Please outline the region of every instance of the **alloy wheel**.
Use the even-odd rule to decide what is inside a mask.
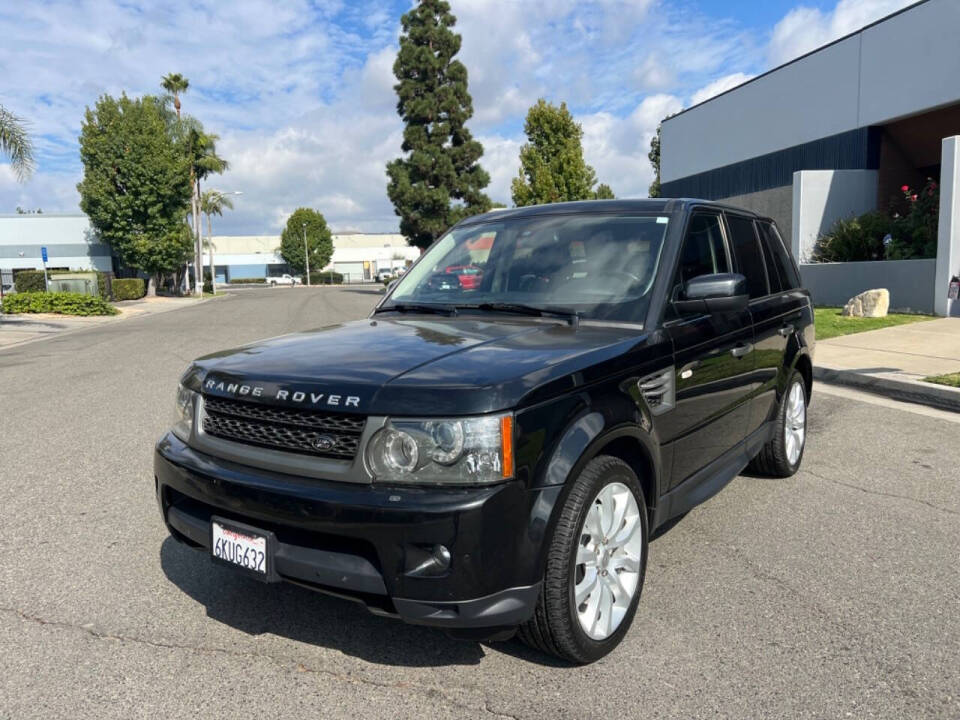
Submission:
[[[784,416],[784,435],[786,454],[790,465],[794,465],[798,462],[804,446],[805,436],[805,416],[806,406],[803,388],[800,382],[794,382],[791,387],[787,399],[787,404]]]
[[[581,531],[572,579],[575,608],[581,628],[591,639],[601,641],[611,636],[620,625],[626,615],[639,583],[643,548],[643,526],[637,501],[632,491],[621,482],[612,482],[602,488],[588,508]]]

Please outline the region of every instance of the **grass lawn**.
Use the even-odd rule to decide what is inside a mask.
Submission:
[[[925,382],[933,383],[960,388],[960,372],[951,373],[923,378]]]
[[[815,312],[816,338],[821,340],[839,336],[911,323],[932,320],[933,316],[914,314],[905,314],[893,313],[881,318],[866,318],[842,317],[842,308],[828,307],[816,307]]]

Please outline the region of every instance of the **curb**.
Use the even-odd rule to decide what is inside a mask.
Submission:
[[[960,389],[911,379],[878,375],[867,375],[853,371],[819,366],[815,366],[813,371],[814,379],[825,383],[850,387],[902,401],[925,405],[943,410],[960,412]]]

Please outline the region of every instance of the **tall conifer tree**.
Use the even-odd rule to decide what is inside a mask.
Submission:
[[[481,144],[473,139],[465,124],[473,114],[472,101],[467,88],[467,71],[462,63],[453,59],[460,49],[462,38],[451,30],[456,21],[446,0],[420,0],[417,6],[403,15],[400,48],[393,70],[399,82],[394,86],[398,96],[397,110],[406,125],[402,147],[404,156],[387,164],[388,194],[400,219],[400,229],[413,245],[425,248],[462,217],[490,210],[491,204],[483,190],[489,183],[489,174],[477,163],[484,152]]]

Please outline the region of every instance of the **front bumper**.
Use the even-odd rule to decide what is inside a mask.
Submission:
[[[408,622],[455,629],[509,628],[531,617],[539,591],[546,530],[560,487],[530,491],[517,481],[481,488],[388,487],[310,479],[250,468],[195,451],[169,433],[157,445],[154,464],[158,500],[166,527],[176,539],[198,548],[209,548],[210,516],[217,515],[274,532],[278,539],[274,564],[281,579],[364,602],[372,612],[397,616]],[[426,561],[439,544],[450,552],[449,568],[440,569]]]

